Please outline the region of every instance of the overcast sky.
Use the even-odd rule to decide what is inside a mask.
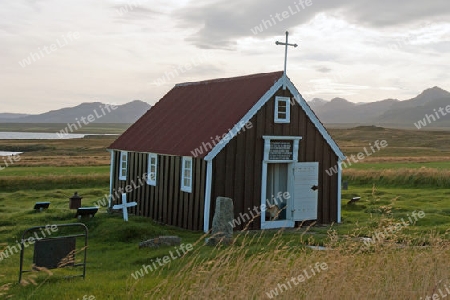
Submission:
[[[407,99],[413,97],[425,89],[436,85],[450,91],[450,3],[446,0],[411,0],[407,1],[375,0],[278,0],[274,1],[252,0],[137,0],[123,1],[101,0],[0,0],[0,89],[1,93],[0,112],[38,113],[86,102],[100,101],[106,103],[122,104],[137,99],[154,104],[177,83],[282,70],[284,61],[284,47],[275,45],[275,40],[284,41],[286,29],[290,32],[290,42],[299,44],[299,48],[289,48],[287,74],[307,100],[317,97],[327,99],[342,97],[354,102],[368,102],[388,98]]]

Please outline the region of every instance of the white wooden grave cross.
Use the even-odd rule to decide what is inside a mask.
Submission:
[[[288,46],[292,46],[295,48],[299,45],[295,44],[289,44],[288,41],[288,36],[289,34],[287,30],[286,33],[286,40],[283,44],[283,42],[276,41],[275,45],[284,45],[285,47],[285,52],[284,69],[284,81],[283,88],[285,91],[286,87],[286,74],[287,56],[287,52]]]
[[[124,193],[122,193],[122,204],[117,204],[113,206],[113,209],[122,209],[123,211],[123,219],[126,221],[128,221],[128,207],[132,207],[138,205],[136,204],[138,203],[134,202],[127,203],[126,194]]]

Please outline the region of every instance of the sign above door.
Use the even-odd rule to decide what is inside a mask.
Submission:
[[[272,163],[278,163],[295,162],[298,160],[299,142],[302,138],[297,136],[263,136],[264,142],[264,161]]]
[[[269,159],[270,160],[293,160],[293,140],[271,140],[270,142]]]

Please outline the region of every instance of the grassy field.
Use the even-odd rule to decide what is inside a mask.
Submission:
[[[20,167],[45,166],[57,167],[98,166],[107,166],[110,162],[110,155],[106,148],[114,141],[115,137],[107,137],[98,138],[90,138],[61,140],[0,140],[0,151],[23,152],[20,156],[20,160],[11,165],[11,168]],[[3,167],[5,164],[0,158],[0,163]]]
[[[347,155],[356,154],[369,144],[382,139],[388,141],[389,146],[344,170],[344,180],[349,182],[349,189],[343,191],[342,224],[325,226],[305,226],[291,230],[235,232],[235,243],[228,247],[205,247],[203,233],[183,230],[158,224],[147,218],[132,216],[126,224],[118,214],[108,214],[103,207],[93,219],[82,220],[89,229],[88,263],[85,281],[80,278],[66,279],[61,277],[76,270],[65,269],[42,270],[27,274],[23,283],[18,284],[19,254],[14,253],[0,261],[0,297],[15,299],[104,299],[388,299],[421,299],[444,290],[450,283],[450,270],[448,266],[450,245],[449,232],[450,218],[448,169],[450,154],[450,134],[444,131],[434,132],[408,131],[363,127],[349,130],[331,128],[330,132]],[[0,147],[27,147],[36,151],[25,151],[20,162],[0,171],[0,252],[17,243],[23,230],[32,226],[76,222],[74,211],[68,210],[68,198],[77,190],[83,197],[83,205],[94,205],[108,193],[109,154],[105,149],[112,141],[107,139],[64,141],[0,141]],[[179,248],[165,246],[155,249],[137,247],[140,242],[160,235],[179,235],[185,245],[192,245],[192,250],[147,273],[137,274],[143,267],[172,254]],[[39,214],[31,209],[35,201],[51,201],[50,209]],[[26,266],[30,268],[32,248],[26,248]],[[311,245],[327,247],[328,251],[311,250]],[[361,200],[353,204],[346,204],[354,196],[360,196]],[[304,281],[299,283],[302,273]]]
[[[0,166],[4,168],[0,173],[0,189],[4,191],[17,191],[31,188],[36,190],[51,189],[56,186],[60,186],[65,188],[88,187],[104,187],[108,185],[109,181],[109,171],[110,155],[106,148],[115,140],[111,137],[106,138],[93,138],[62,140],[0,140],[0,150],[4,151],[25,152],[20,155],[20,160],[11,164],[8,160],[0,159]]]
[[[438,281],[450,278],[446,261],[449,257],[448,238],[449,210],[446,204],[450,190],[441,190],[437,193],[433,190],[374,189],[367,187],[353,187],[344,193],[343,198],[348,199],[357,194],[363,198],[354,205],[343,204],[343,224],[337,226],[302,228],[295,230],[236,233],[236,244],[230,247],[216,248],[204,245],[203,234],[159,225],[146,218],[131,216],[129,223],[124,223],[120,215],[109,215],[103,207],[93,219],[83,221],[89,228],[87,279],[62,279],[65,270],[51,270],[52,276],[43,271],[25,275],[26,285],[17,283],[18,276],[19,254],[15,253],[2,260],[0,286],[6,284],[13,299],[59,299],[81,299],[85,295],[92,295],[99,299],[171,299],[212,299],[264,299],[269,297],[265,293],[303,272],[318,262],[327,264],[328,270],[310,279],[306,285],[302,285],[284,292],[280,299],[330,299],[334,291],[329,287],[344,284],[348,279],[353,284],[345,285],[346,291],[340,290],[338,299],[361,299],[360,295],[374,295],[369,299],[383,299],[397,297],[405,299],[417,298],[431,292]],[[74,213],[68,209],[68,197],[74,193],[75,189],[53,189],[45,191],[20,191],[0,194],[0,235],[3,247],[15,245],[23,230],[38,224],[54,224],[75,222]],[[175,247],[164,246],[158,249],[138,248],[138,243],[159,235],[179,235],[185,245],[192,244],[193,250],[137,280],[132,275],[146,265],[175,251]],[[403,218],[407,222],[413,210],[425,212],[424,217],[368,248],[358,237],[372,237],[389,225],[397,223]],[[77,191],[83,196],[83,205],[90,205],[100,200],[107,191],[107,187],[95,189],[82,189]],[[33,212],[32,207],[36,200],[51,201],[50,209],[41,213]],[[319,245],[334,249],[329,251],[312,251],[307,245]],[[364,282],[370,278],[372,286],[363,291]],[[28,255],[32,252],[32,248],[26,248]],[[257,274],[271,274],[262,278]],[[27,268],[32,263],[28,260]]]

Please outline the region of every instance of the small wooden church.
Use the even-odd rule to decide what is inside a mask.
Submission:
[[[305,220],[316,220],[320,223],[340,222],[341,192],[341,176],[340,163],[345,157],[335,142],[285,73],[277,72],[178,84],[173,88],[110,146],[111,166],[110,190],[112,196],[118,189],[124,192],[127,202],[137,202],[136,206],[130,208],[130,213],[151,218],[159,222],[192,230],[208,231],[211,227],[215,206],[215,198],[221,196],[233,198],[235,213],[235,229],[242,229],[252,219],[249,229],[292,227]],[[144,174],[148,175],[143,185],[135,185]],[[121,199],[113,197],[111,205],[121,203]],[[276,215],[267,212],[276,206]],[[325,172],[331,168],[337,169],[335,173]]]

